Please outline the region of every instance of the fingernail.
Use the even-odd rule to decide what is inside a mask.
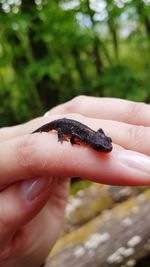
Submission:
[[[46,190],[52,181],[52,180],[51,176],[50,178],[44,178],[46,177],[42,178],[41,178],[29,180],[22,182],[21,189],[21,195],[24,200],[32,201],[36,198],[42,193]]]
[[[142,154],[140,153],[130,151],[126,150],[121,150],[119,154],[119,159],[121,162],[122,163],[133,169],[137,169],[135,170],[140,171],[147,175],[150,175],[150,157]]]
[[[42,116],[47,117],[49,115],[49,111],[48,111]]]

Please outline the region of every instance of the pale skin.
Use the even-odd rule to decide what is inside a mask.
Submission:
[[[65,207],[67,202],[69,183],[69,177],[78,176],[82,178],[101,183],[120,185],[150,185],[150,106],[145,104],[118,99],[89,97],[85,96],[80,96],[66,103],[56,107],[48,112],[47,116],[35,119],[22,125],[0,129],[0,186],[1,190],[0,195],[0,267],[22,267],[26,266],[39,267],[48,255],[58,237],[63,221]],[[68,142],[59,143],[56,132],[29,134],[42,125],[55,119],[63,117],[71,118],[79,121],[89,126],[93,129],[103,128],[106,134],[112,138],[113,142],[113,151],[107,154],[94,151],[90,147],[86,146],[72,145]]]

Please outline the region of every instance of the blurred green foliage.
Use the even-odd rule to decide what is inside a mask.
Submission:
[[[150,102],[150,90],[149,86],[150,78],[150,7],[150,0],[144,0],[48,0],[28,0],[24,1],[18,0],[0,0],[0,113],[0,126],[10,125],[22,122],[44,113],[49,108],[59,103],[66,101],[79,94],[85,94],[99,96],[119,97],[140,101]]]

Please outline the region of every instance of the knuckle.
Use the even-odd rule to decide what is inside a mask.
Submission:
[[[88,97],[85,95],[79,95],[75,97],[71,100],[77,102],[82,102],[83,101]]]
[[[138,146],[143,143],[143,140],[145,140],[145,127],[143,126],[130,126],[129,131],[129,140],[135,144],[133,145],[138,145]]]
[[[31,136],[25,136],[19,143],[17,149],[18,160],[21,165],[27,166],[31,165],[31,164],[33,160],[33,158],[35,154],[35,145],[34,138],[31,138],[34,136],[29,137]]]
[[[20,166],[24,173],[28,174],[26,175],[34,176],[38,175],[42,168],[43,171],[43,169],[44,159],[41,159],[40,155],[38,152],[38,138],[41,136],[29,135],[25,136],[24,137],[19,143],[17,149],[17,156],[18,162]]]
[[[135,122],[133,123],[138,123],[139,118],[140,116],[144,111],[147,106],[148,105],[143,102],[139,102],[137,103],[131,102],[128,107],[128,114],[130,114],[129,117],[130,115],[130,120],[132,120]]]
[[[86,100],[87,96],[81,95],[75,97],[67,103],[65,107],[67,113],[73,113],[78,111],[78,110],[83,104]]]

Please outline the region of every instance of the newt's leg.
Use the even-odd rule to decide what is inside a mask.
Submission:
[[[70,138],[70,142],[72,145],[76,144],[80,145],[81,144],[77,141],[74,141],[76,140],[74,139],[78,137],[72,134]]]
[[[96,131],[102,134],[104,134],[104,131],[100,128]]]
[[[69,140],[65,138],[63,133],[62,132],[60,128],[59,127],[57,131],[58,137],[58,141],[62,143],[64,142],[62,141],[67,141]]]

